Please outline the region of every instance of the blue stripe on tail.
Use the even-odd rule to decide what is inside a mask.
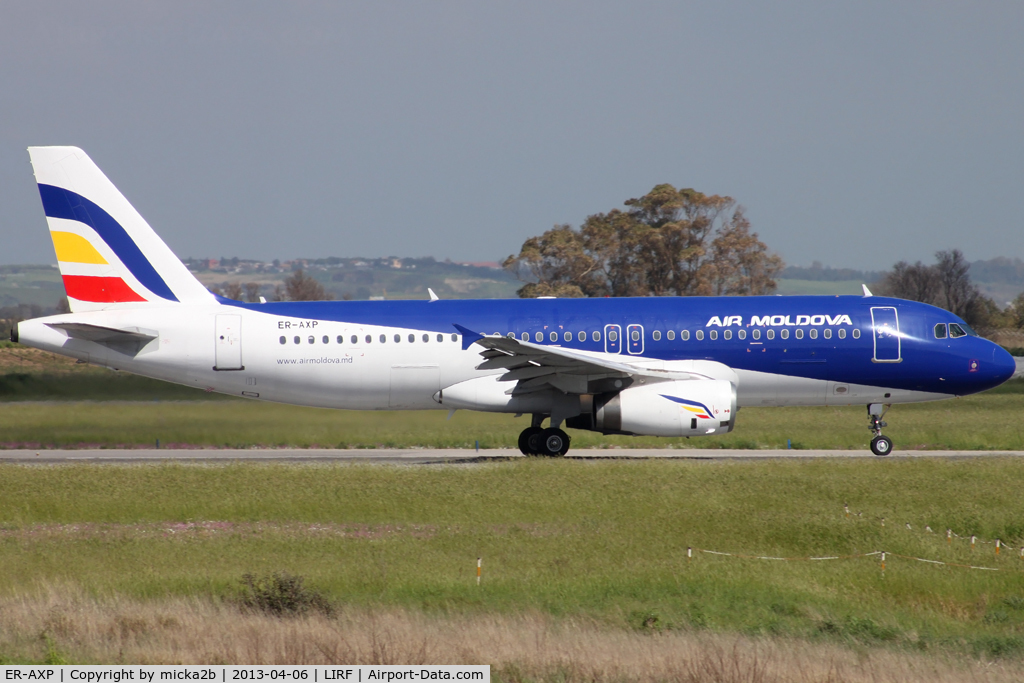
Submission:
[[[165,282],[121,225],[102,208],[90,200],[67,189],[40,183],[38,187],[46,216],[51,217],[78,221],[93,228],[134,276],[149,290],[162,298],[177,302],[178,300]]]

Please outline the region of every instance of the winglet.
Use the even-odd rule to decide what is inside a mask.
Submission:
[[[466,350],[474,343],[479,340],[484,338],[484,335],[473,331],[460,325],[453,323],[454,327],[462,334],[462,349]]]
[[[427,289],[430,299],[431,302],[439,300],[439,298],[436,294],[432,289],[428,287]]]
[[[866,284],[862,284],[863,294],[864,297],[869,297],[873,296],[872,292],[869,290]]]

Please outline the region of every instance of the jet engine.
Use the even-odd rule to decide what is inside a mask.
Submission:
[[[566,421],[567,427],[595,431],[607,434],[623,434],[672,437],[728,433],[734,428],[737,410],[737,394],[735,385],[727,380],[684,380],[632,386],[619,392],[581,396],[581,414]]]

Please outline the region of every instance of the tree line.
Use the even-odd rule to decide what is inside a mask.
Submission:
[[[971,280],[970,266],[959,249],[936,251],[934,264],[926,264],[920,261],[912,264],[906,261],[897,262],[885,275],[877,289],[877,293],[930,304],[950,311],[973,327],[986,328],[1024,328],[1024,293],[1019,294],[1007,309],[1002,309],[989,297],[985,296]]]

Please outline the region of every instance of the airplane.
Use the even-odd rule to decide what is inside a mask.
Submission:
[[[1014,358],[949,312],[926,304],[872,295],[865,285],[864,296],[669,297],[577,299],[439,300],[430,290],[430,300],[242,303],[213,294],[196,279],[83,150],[75,147],[30,147],[29,152],[71,312],[20,322],[11,332],[15,342],[109,368],[225,394],[296,405],[365,410],[471,410],[532,416],[517,442],[523,455],[562,457],[570,448],[567,428],[613,434],[672,437],[711,436],[732,432],[743,407],[867,405],[871,452],[884,457],[894,448],[882,417],[891,405],[963,396],[995,387],[1014,375]]]

